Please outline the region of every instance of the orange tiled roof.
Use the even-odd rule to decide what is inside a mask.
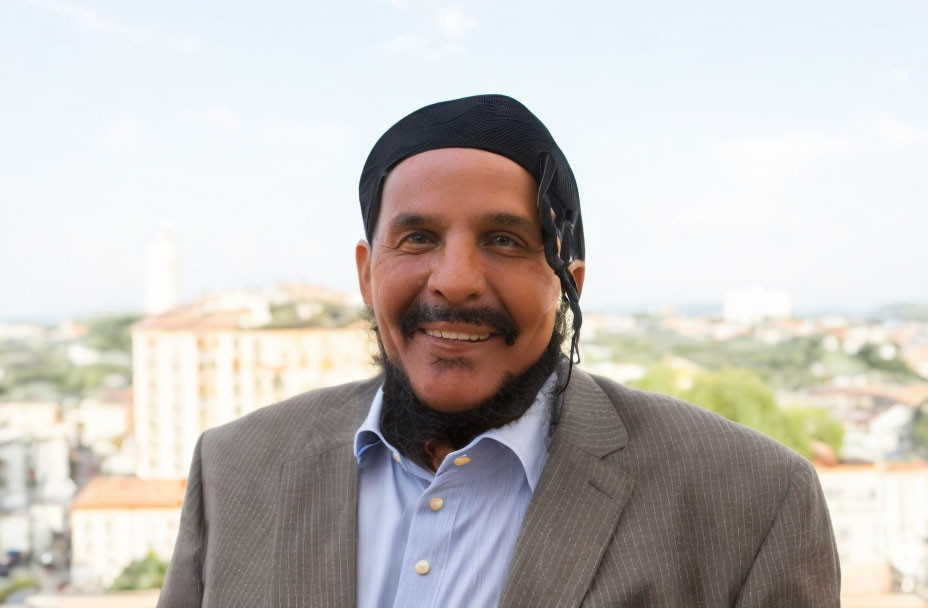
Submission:
[[[123,405],[126,404],[131,406],[133,402],[133,390],[131,386],[116,388],[104,388],[92,395],[92,398],[103,403]]]
[[[156,316],[146,318],[136,323],[132,328],[155,330],[183,330],[187,329],[208,330],[226,330],[239,328],[241,321],[249,312],[245,309],[208,311],[202,306],[194,304],[192,305],[178,307]]]
[[[187,479],[142,479],[134,477],[94,477],[74,499],[71,506],[72,510],[93,509],[179,508],[182,504]]]
[[[847,473],[867,471],[888,472],[902,473],[909,472],[916,472],[928,470],[928,461],[918,460],[906,462],[857,463],[849,464],[839,464],[831,466],[816,462],[815,467],[819,474],[826,473]]]

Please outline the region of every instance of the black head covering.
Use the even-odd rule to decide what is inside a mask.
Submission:
[[[406,116],[385,132],[375,144],[366,161],[359,184],[360,201],[367,241],[372,242],[380,207],[382,187],[388,173],[403,160],[418,153],[441,148],[476,148],[502,155],[519,164],[534,177],[539,186],[537,200],[546,260],[560,280],[562,291],[573,313],[572,360],[577,347],[582,318],[577,287],[568,267],[572,261],[585,259],[583,232],[577,184],[566,158],[543,123],[518,101],[504,95],[479,95],[428,105]]]

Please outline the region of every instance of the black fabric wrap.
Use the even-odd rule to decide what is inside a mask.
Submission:
[[[539,186],[537,200],[546,260],[560,280],[562,291],[569,304],[573,318],[571,358],[576,354],[582,317],[577,287],[568,267],[572,261],[585,259],[584,241],[578,189],[575,178],[566,158],[543,123],[520,102],[504,95],[479,95],[429,105],[413,112],[396,123],[381,136],[369,154],[361,175],[359,190],[361,208],[367,240],[372,243],[379,212],[382,186],[391,169],[406,158],[425,151],[443,148],[476,148],[502,155],[521,165],[534,177]],[[557,244],[560,239],[560,254]]]

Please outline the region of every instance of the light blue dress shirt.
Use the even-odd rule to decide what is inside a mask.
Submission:
[[[548,438],[550,395],[556,384],[552,375],[525,414],[513,423],[482,433],[462,449],[448,455],[434,474],[402,456],[381,436],[382,389],[377,392],[368,415],[355,435],[355,454],[359,463],[357,604],[359,608],[418,607],[486,607],[497,606],[523,518],[548,458]]]

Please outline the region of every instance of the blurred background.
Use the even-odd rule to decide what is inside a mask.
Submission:
[[[581,366],[631,385],[679,396],[769,434],[815,462],[828,500],[841,556],[846,606],[928,606],[928,170],[928,3],[913,1],[643,3],[372,0],[353,2],[118,2],[111,0],[6,0],[0,4],[0,602],[29,606],[153,606],[174,543],[192,447],[202,431],[299,392],[370,375],[370,344],[359,307],[352,248],[363,235],[356,186],[367,152],[382,132],[404,114],[433,102],[490,91],[515,96],[544,121],[568,156],[579,183],[588,242]]]

